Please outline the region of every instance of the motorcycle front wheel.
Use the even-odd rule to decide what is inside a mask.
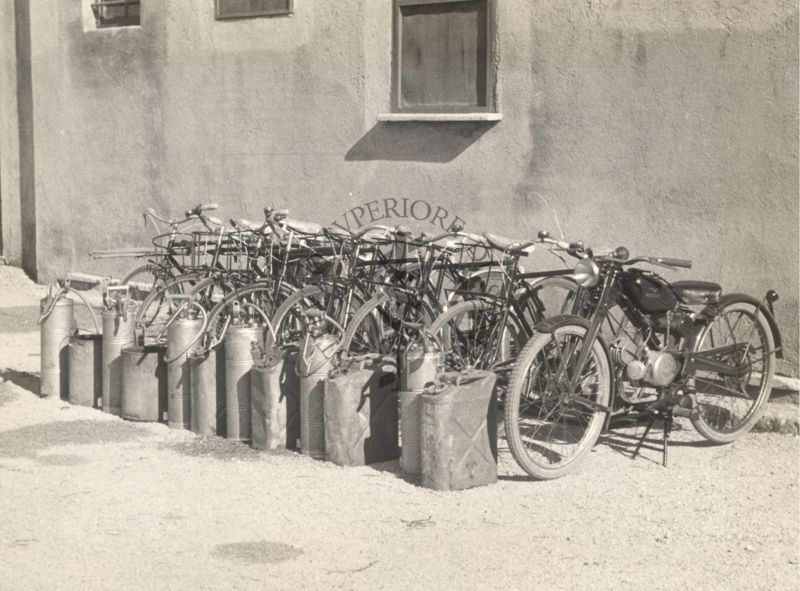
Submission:
[[[750,431],[760,417],[764,405],[769,398],[775,367],[775,346],[772,332],[766,318],[753,303],[742,301],[734,301],[727,303],[723,302],[714,318],[697,337],[694,348],[695,353],[708,355],[712,361],[726,365],[741,375],[728,375],[708,370],[697,370],[694,377],[698,411],[692,422],[697,431],[708,440],[718,443],[730,443]]]
[[[568,324],[555,329],[552,333],[541,333],[534,336],[519,355],[512,377],[505,406],[505,426],[508,443],[513,456],[522,469],[535,479],[542,480],[558,478],[572,471],[595,444],[600,434],[606,417],[611,392],[611,372],[609,360],[605,349],[600,341],[586,342],[586,328],[580,324]],[[568,382],[573,375],[580,350],[587,346],[591,347],[588,360],[573,387],[569,387]]]

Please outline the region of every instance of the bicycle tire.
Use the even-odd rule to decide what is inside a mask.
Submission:
[[[524,332],[518,320],[510,310],[504,327],[499,326],[499,316],[502,312],[502,308],[494,302],[483,300],[468,300],[460,302],[438,316],[430,326],[430,331],[438,340],[445,355],[445,370],[450,371],[461,371],[472,368],[492,370],[509,363],[519,351],[524,343],[525,337]]]
[[[187,295],[202,278],[197,274],[191,273],[185,275],[181,275],[157,287],[147,295],[137,309],[135,320],[135,325],[138,329],[146,331],[154,326],[158,327],[162,322],[167,323],[169,312],[166,302],[169,295]]]
[[[305,322],[302,314],[303,310],[314,308],[321,309],[340,325],[345,326],[353,315],[345,310],[347,305],[345,300],[349,293],[348,289],[332,287],[332,292],[317,285],[310,285],[296,291],[286,298],[277,309],[271,320],[277,339],[277,346],[301,341],[305,333]],[[355,311],[365,303],[361,297],[353,292],[350,304],[350,309]]]
[[[541,333],[534,336],[520,354],[513,372],[504,407],[505,432],[511,453],[521,468],[534,479],[545,480],[561,477],[572,471],[594,446],[601,432],[607,413],[599,409],[598,405],[608,407],[611,394],[611,362],[602,341],[598,338],[592,345],[591,355],[584,372],[588,377],[581,379],[581,395],[565,395],[559,380],[559,363],[569,372],[569,354],[565,363],[558,339],[573,337],[582,341],[588,332],[583,324],[566,324],[557,328],[551,333]],[[588,380],[593,368],[597,371],[596,390],[589,396],[592,385]],[[572,451],[562,442],[570,436],[576,440]],[[542,371],[548,374],[537,381],[531,378]],[[543,384],[542,392],[532,393],[537,384]],[[537,423],[543,423],[541,434],[537,428]],[[549,370],[554,365],[557,369],[554,373]],[[539,416],[532,416],[538,408]],[[527,424],[521,426],[523,417]]]
[[[276,299],[280,299],[281,291],[276,297],[274,284],[270,281],[261,281],[252,284],[237,288],[224,296],[210,311],[208,315],[204,346],[209,350],[217,348],[222,342],[226,333],[229,319],[226,315],[234,302],[251,304],[263,312],[267,319],[274,314]]]
[[[370,299],[357,310],[346,327],[342,340],[341,349],[352,354],[367,354],[376,353],[384,355],[397,354],[411,339],[416,338],[418,331],[404,328],[406,324],[423,324],[428,326],[433,318],[433,313],[428,303],[420,302],[414,306],[401,304],[396,298],[387,293],[381,293]],[[402,305],[402,312],[398,315],[395,310]]]

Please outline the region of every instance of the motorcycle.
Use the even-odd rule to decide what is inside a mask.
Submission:
[[[634,266],[642,263],[672,269],[692,267],[689,260],[631,255],[624,246],[598,257],[580,243],[567,245],[550,239],[548,233],[540,233],[540,241],[557,244],[579,259],[573,275],[579,286],[570,313],[550,318],[535,326],[535,333],[518,357],[506,396],[505,425],[510,450],[521,467],[535,479],[555,479],[573,470],[594,445],[613,417],[626,414],[650,419],[633,455],[637,454],[656,419],[664,421],[663,463],[666,467],[668,439],[675,417],[687,417],[702,436],[715,443],[730,443],[748,432],[757,421],[770,394],[776,359],[782,357],[780,332],[774,318],[773,305],[779,296],[770,289],[761,301],[745,294],[722,294],[719,284],[701,281],[668,281],[654,272]]]

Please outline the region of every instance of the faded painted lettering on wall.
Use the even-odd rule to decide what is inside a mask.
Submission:
[[[465,220],[442,206],[437,204],[432,204],[422,199],[412,200],[405,198],[397,199],[389,198],[374,200],[355,206],[334,220],[332,224],[348,231],[355,231],[363,226],[378,222],[393,223],[425,222],[447,232],[454,224],[465,224]]]

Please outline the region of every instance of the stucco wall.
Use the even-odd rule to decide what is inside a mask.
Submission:
[[[497,100],[504,119],[498,123],[378,123],[375,116],[388,110],[391,57],[391,4],[390,0],[296,1],[293,17],[215,22],[212,0],[174,0],[143,4],[142,28],[84,31],[81,0],[31,0],[38,263],[42,278],[73,268],[112,270],[86,257],[92,248],[141,243],[148,236],[139,220],[146,205],[175,213],[198,201],[218,201],[226,215],[256,217],[266,204],[289,206],[296,216],[330,223],[352,207],[374,199],[425,199],[463,217],[470,227],[523,237],[541,228],[556,230],[555,215],[567,236],[606,245],[624,244],[637,253],[693,258],[695,269],[668,276],[718,280],[726,290],[762,294],[770,286],[780,291],[779,316],[794,365],[797,359],[798,311],[798,16],[794,1],[694,0],[666,3],[656,0],[563,2],[556,0],[499,0],[497,12]]]

